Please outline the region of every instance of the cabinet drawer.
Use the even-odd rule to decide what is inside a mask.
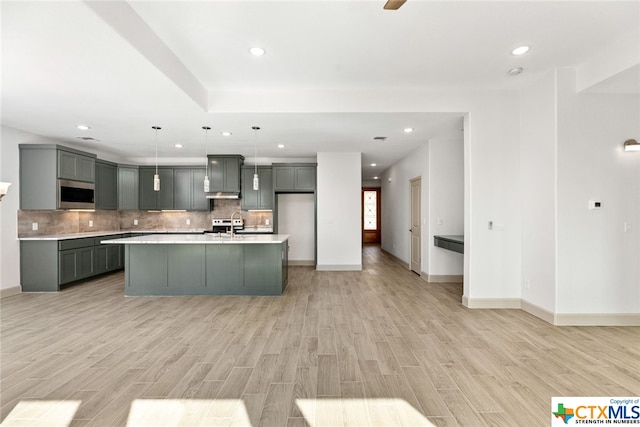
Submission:
[[[96,244],[96,239],[92,237],[93,238],[81,238],[77,239],[63,240],[58,242],[58,249],[61,250],[75,249],[78,248],[93,246]]]
[[[435,238],[434,241],[434,246],[440,247],[444,249],[449,249],[449,242],[438,238]]]
[[[460,253],[464,253],[464,245],[460,243],[453,242],[449,242],[449,250]]]

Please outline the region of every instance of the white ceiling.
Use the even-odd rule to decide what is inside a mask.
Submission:
[[[363,177],[368,179],[431,138],[462,139],[462,112],[441,113],[427,112],[335,112],[340,110],[299,113],[261,107],[251,111],[225,112],[212,106],[218,92],[249,94],[260,90],[278,93],[395,89],[520,89],[553,68],[578,66],[640,26],[640,1],[577,1],[431,1],[409,0],[399,11],[383,11],[384,0],[344,1],[244,1],[36,2],[2,2],[2,124],[71,143],[82,148],[110,153],[113,158],[144,163],[153,158],[155,138],[151,126],[160,124],[159,155],[163,162],[196,161],[205,154],[203,125],[211,126],[208,152],[241,153],[251,162],[256,141],[259,158],[309,158],[319,151],[357,151],[363,153]],[[638,93],[638,66],[597,88],[601,91]],[[508,51],[522,43],[533,47],[524,57],[513,57]],[[247,52],[251,46],[261,46],[268,52],[262,57],[253,57]],[[508,77],[506,71],[520,65],[526,72],[516,77]],[[77,123],[91,124],[92,129],[84,133],[74,128]],[[101,142],[86,143],[76,137],[89,135]],[[224,129],[234,133],[228,139],[219,135]],[[256,138],[250,127],[255,125],[262,127]],[[388,136],[385,142],[373,141],[374,136]],[[404,134],[402,128],[415,127],[414,133]],[[172,146],[177,141],[185,145],[180,151]],[[375,170],[365,166],[372,162],[379,164]]]

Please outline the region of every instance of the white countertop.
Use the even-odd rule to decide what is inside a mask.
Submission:
[[[235,235],[233,238],[229,237],[222,237],[216,234],[153,234],[142,236],[107,240],[100,242],[104,244],[278,244],[283,243],[291,236],[287,234],[253,235]]]
[[[29,237],[22,237],[17,240],[24,241],[31,241],[54,240],[58,241],[63,240],[83,238],[100,237],[131,233],[156,234],[170,234],[193,233],[202,233],[204,229],[195,229],[191,230],[128,230],[112,231],[90,232],[65,234],[37,236]]]

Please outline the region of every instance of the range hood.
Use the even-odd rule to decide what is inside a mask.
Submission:
[[[206,198],[209,199],[239,199],[240,197],[240,193],[238,192],[209,192],[211,193],[206,193]]]

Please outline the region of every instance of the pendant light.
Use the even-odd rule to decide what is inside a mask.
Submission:
[[[204,188],[204,192],[206,193],[210,192],[210,183],[208,175],[208,155],[207,146],[208,136],[208,132],[211,128],[207,126],[203,126],[202,129],[205,130],[205,163],[206,169],[205,167]]]
[[[155,137],[155,149],[156,165],[154,178],[153,183],[154,187],[154,191],[160,191],[160,178],[158,172],[158,130],[162,130],[160,126],[152,126],[152,129],[154,129],[156,134]]]
[[[254,131],[254,167],[253,188],[254,192],[259,190],[259,179],[257,171],[257,131],[260,130],[260,127],[254,126],[252,128]]]

